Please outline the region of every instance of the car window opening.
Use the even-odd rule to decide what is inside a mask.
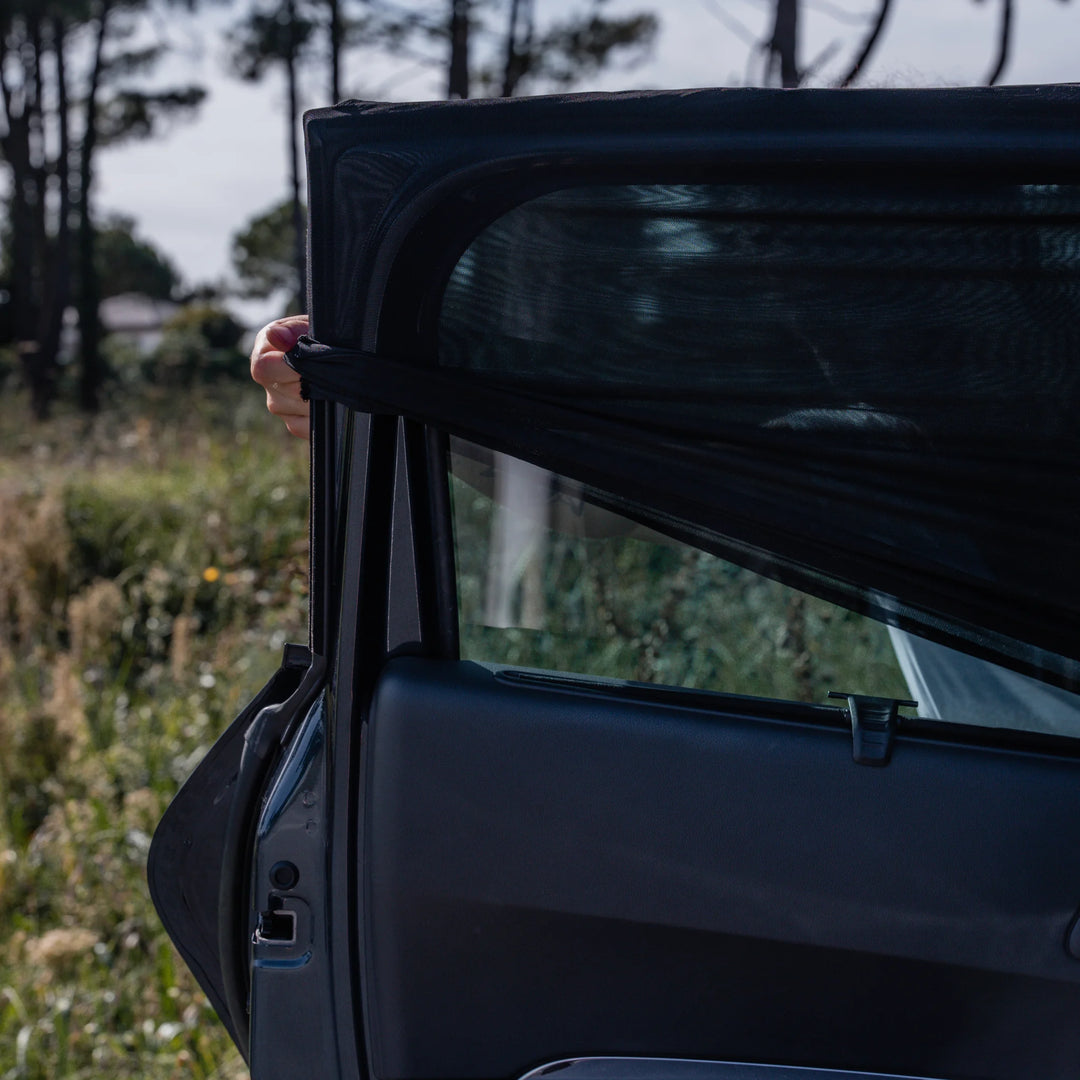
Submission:
[[[515,458],[452,439],[451,477],[462,658],[740,695],[821,703],[840,685],[864,694],[918,701],[918,716],[958,724],[1080,736],[1080,697],[790,587],[640,525],[590,500],[582,485]]]

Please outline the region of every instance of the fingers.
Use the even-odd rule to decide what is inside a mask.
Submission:
[[[252,378],[267,391],[276,391],[292,384],[296,385],[298,395],[300,376],[284,361],[284,353],[277,350],[268,350],[252,358],[251,365]]]
[[[310,420],[309,416],[305,414],[304,416],[292,416],[285,418],[285,425],[290,434],[300,438],[306,439],[310,439]]]
[[[309,320],[307,315],[302,314],[283,317],[270,323],[264,329],[269,345],[273,348],[286,352],[295,345],[300,336],[307,332],[309,328]]]
[[[289,432],[301,438],[309,437],[310,428],[308,403],[301,399],[300,377],[285,362],[284,355],[308,329],[308,318],[304,315],[293,315],[271,322],[259,332],[252,349],[250,364],[251,376],[267,391],[267,408],[272,414],[282,417]]]
[[[281,367],[287,367],[282,360],[283,354],[294,346],[299,338],[308,328],[308,317],[304,315],[294,315],[273,321],[262,328],[256,337],[250,357],[252,378],[268,389],[271,382],[280,381],[280,371],[276,361],[282,361]]]

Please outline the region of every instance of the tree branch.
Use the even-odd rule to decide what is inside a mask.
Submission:
[[[861,74],[863,68],[868,61],[877,44],[884,27],[891,5],[892,0],[881,0],[876,18],[870,30],[854,63],[844,78],[836,84],[840,87],[849,87]]]
[[[1011,36],[1012,12],[1012,0],[1002,0],[1001,20],[999,26],[998,52],[995,63],[986,81],[986,85],[991,86],[995,85],[1002,74],[1007,63]]]
[[[727,12],[714,0],[703,0],[706,10],[722,23],[737,37],[751,48],[757,48],[762,44],[753,33],[739,20]]]

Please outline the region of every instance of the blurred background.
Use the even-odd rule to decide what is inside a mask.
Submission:
[[[146,894],[144,864],[152,829],[172,795],[215,738],[276,667],[284,641],[306,639],[307,450],[264,411],[262,394],[247,379],[246,352],[258,324],[301,305],[304,174],[299,115],[345,97],[402,100],[709,85],[902,86],[1061,82],[1080,77],[1080,0],[561,0],[4,0],[0,5],[0,1077],[242,1077],[243,1064],[159,926]]]

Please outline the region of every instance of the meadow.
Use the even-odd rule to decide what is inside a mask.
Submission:
[[[154,826],[174,792],[225,726],[276,669],[285,640],[306,640],[307,451],[264,411],[261,394],[249,385],[225,382],[195,390],[118,389],[106,410],[92,420],[60,406],[52,420],[33,425],[24,397],[10,387],[0,401],[0,1078],[245,1077],[242,1061],[156,919],[145,884],[145,858]]]

